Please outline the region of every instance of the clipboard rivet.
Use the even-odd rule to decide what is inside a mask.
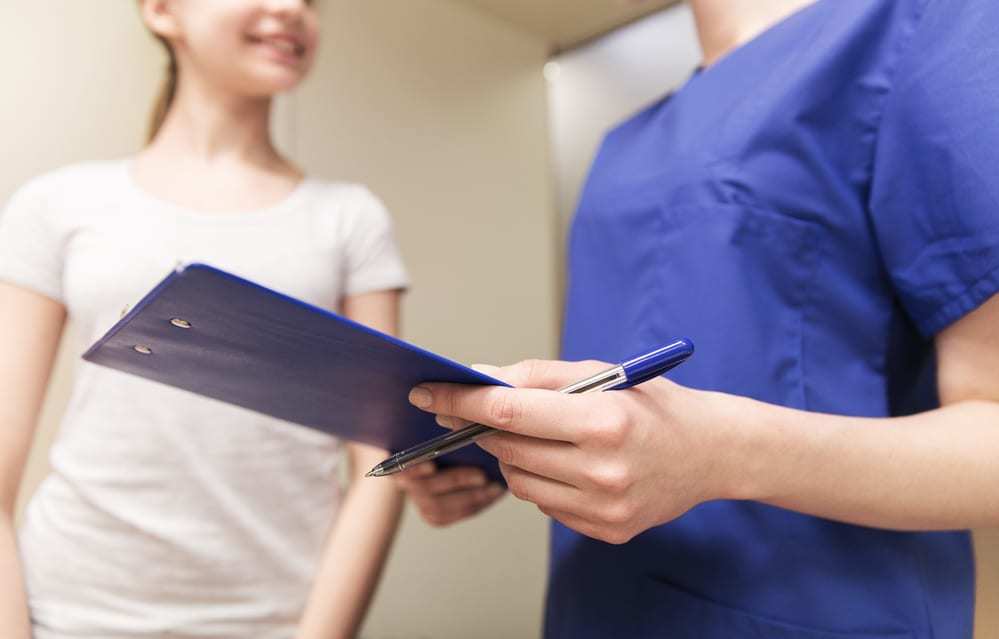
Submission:
[[[172,325],[179,328],[188,329],[193,328],[190,322],[184,319],[180,318],[174,318],[169,321]]]
[[[137,344],[133,346],[133,350],[141,354],[148,355],[152,354],[152,349],[147,345],[141,344]]]

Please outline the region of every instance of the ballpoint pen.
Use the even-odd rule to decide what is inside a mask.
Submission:
[[[592,376],[560,389],[560,393],[575,394],[626,389],[659,376],[686,360],[693,352],[693,344],[687,339],[680,339],[674,342],[650,352],[639,356]],[[366,477],[379,477],[395,474],[417,464],[425,462],[473,443],[478,439],[495,432],[494,428],[480,424],[473,424],[463,428],[423,442],[393,455],[380,463],[367,473]]]

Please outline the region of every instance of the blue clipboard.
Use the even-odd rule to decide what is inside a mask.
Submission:
[[[207,265],[196,263],[178,267],[153,289],[83,355],[82,359],[348,439],[396,452],[443,433],[433,416],[408,404],[409,389],[424,381],[507,386],[504,382],[343,317]],[[495,459],[474,445],[440,458],[440,466],[472,465],[483,469],[492,480],[503,482]]]

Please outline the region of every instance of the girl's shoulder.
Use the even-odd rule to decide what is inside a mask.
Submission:
[[[363,184],[355,182],[333,180],[309,176],[304,179],[303,184],[313,192],[316,199],[325,203],[336,204],[346,207],[361,209],[375,207],[382,207],[383,203],[370,188]]]
[[[395,230],[393,220],[385,204],[373,191],[363,184],[350,182],[309,179],[313,215],[313,241],[342,250],[366,254],[385,244],[392,244]]]
[[[385,203],[369,187],[360,183],[308,177],[304,182],[304,187],[309,191],[311,200],[317,211],[328,217],[337,218],[339,222],[349,224],[385,224],[390,222],[390,217]]]
[[[59,204],[80,205],[94,199],[104,198],[125,186],[125,160],[114,160],[71,164],[37,175],[29,180],[16,190],[11,199],[12,203],[25,200],[37,203]]]
[[[60,167],[41,174],[33,178],[26,183],[24,188],[51,189],[57,189],[75,186],[95,188],[106,185],[109,180],[119,180],[125,175],[127,159],[119,159],[76,163]]]

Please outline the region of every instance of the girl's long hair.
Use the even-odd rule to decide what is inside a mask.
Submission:
[[[177,90],[179,78],[179,71],[175,54],[168,41],[160,36],[155,36],[165,49],[168,57],[168,63],[165,77],[159,93],[154,103],[149,122],[147,137],[147,144],[153,141],[162,126],[173,103]]]

